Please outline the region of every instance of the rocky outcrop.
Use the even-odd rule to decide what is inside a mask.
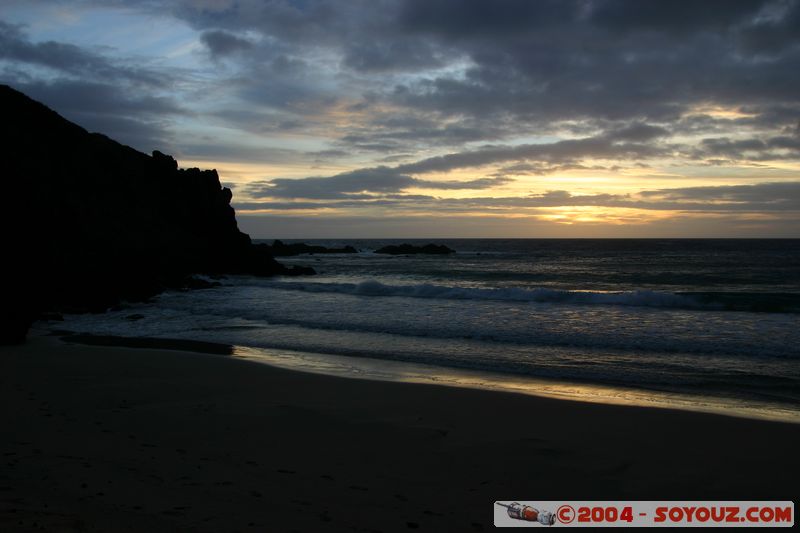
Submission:
[[[150,156],[96,133],[90,133],[8,86],[0,86],[0,143],[2,147],[3,205],[1,211],[4,296],[0,307],[0,342],[20,341],[31,320],[42,310],[102,311],[122,300],[143,300],[168,287],[186,285],[186,277],[192,273],[273,275],[313,273],[309,268],[290,269],[276,262],[269,250],[252,244],[249,236],[238,229],[229,189],[221,186],[216,170],[180,169],[174,158],[157,151]]]
[[[280,240],[275,240],[272,245],[268,245],[273,256],[278,257],[294,256],[304,254],[351,254],[359,251],[353,247],[348,245],[341,248],[332,248],[316,245],[310,245],[303,243],[285,243]]]
[[[405,243],[400,245],[388,245],[377,250],[373,253],[396,255],[423,254],[432,254],[439,255],[455,253],[455,251],[444,245],[428,244],[421,246],[417,246]]]

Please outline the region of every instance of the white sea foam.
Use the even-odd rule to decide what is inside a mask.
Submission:
[[[545,288],[526,289],[516,288],[468,288],[426,284],[404,285],[390,285],[371,280],[358,283],[334,283],[279,281],[269,281],[259,282],[260,286],[274,289],[315,293],[336,293],[360,296],[383,297],[402,297],[459,300],[488,300],[522,302],[559,303],[597,305],[617,305],[641,307],[700,309],[719,307],[705,304],[690,296],[658,291],[642,290],[623,292],[570,291]]]

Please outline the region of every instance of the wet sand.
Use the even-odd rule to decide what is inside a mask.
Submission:
[[[573,402],[515,394],[427,385],[356,380],[284,370],[220,355],[161,349],[66,344],[53,337],[35,337],[24,346],[0,348],[0,531],[243,531],[479,531],[491,529],[494,500],[790,499],[796,495],[800,470],[800,425],[677,411]]]

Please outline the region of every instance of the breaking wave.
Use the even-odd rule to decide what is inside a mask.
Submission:
[[[566,290],[546,288],[500,288],[458,287],[432,284],[392,285],[372,280],[356,283],[337,283],[282,281],[268,281],[241,278],[237,284],[255,285],[272,289],[313,293],[334,293],[370,297],[399,297],[456,300],[477,300],[591,305],[608,305],[636,307],[759,312],[800,313],[800,294],[790,293],[704,292],[671,292],[647,290],[611,291]]]
[[[355,283],[283,282],[259,282],[259,286],[280,290],[299,291],[314,293],[334,293],[372,297],[400,297],[457,300],[481,300],[598,305],[613,305],[666,308],[703,309],[719,309],[723,306],[713,302],[704,302],[695,296],[665,292],[642,290],[623,292],[606,292],[574,291],[543,288],[528,289],[514,288],[465,288],[428,284],[406,285],[389,285],[374,281]]]

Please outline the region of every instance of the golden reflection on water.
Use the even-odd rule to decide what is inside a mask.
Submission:
[[[525,377],[447,368],[429,365],[345,356],[236,346],[233,357],[286,369],[349,378],[409,383],[430,384],[515,393],[551,398],[596,403],[685,410],[756,419],[800,423],[800,411],[757,402],[727,398],[708,397],[663,391],[655,391]]]

